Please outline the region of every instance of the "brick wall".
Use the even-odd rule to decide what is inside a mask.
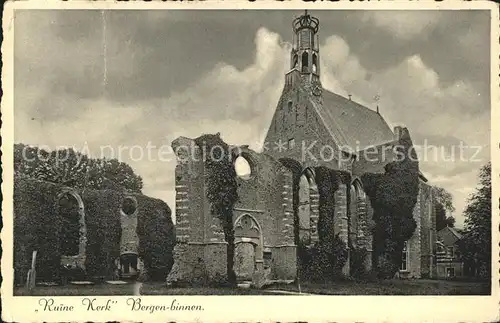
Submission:
[[[172,145],[178,156],[178,164],[175,169],[176,205],[176,237],[179,242],[191,242],[204,243],[207,237],[204,230],[206,218],[205,213],[208,206],[204,189],[204,166],[200,151],[196,149],[181,149],[177,147],[194,147],[194,141],[187,138],[180,137],[174,141]],[[197,225],[190,225],[195,222]]]
[[[175,169],[176,205],[176,231],[177,243],[174,249],[174,264],[167,278],[167,282],[174,283],[205,284],[209,282],[223,282],[227,280],[227,246],[219,219],[211,214],[209,204],[206,198],[205,174],[204,162],[201,155],[201,150],[195,148],[194,140],[181,136],[172,143],[172,147],[176,153],[178,164]]]
[[[419,188],[419,193],[417,197],[417,202],[413,210],[413,217],[416,223],[416,228],[412,236],[407,243],[409,263],[408,266],[408,277],[421,278],[421,242],[422,226],[420,214],[421,214],[421,202],[422,196]]]
[[[321,98],[311,96],[309,88],[304,86],[292,86],[285,89],[279,101],[265,140],[268,150],[264,151],[277,159],[286,157],[298,161],[302,164],[304,169],[308,167],[324,166],[337,170],[339,169],[346,170],[351,167],[350,161],[340,165],[337,158],[339,153],[338,148],[327,129],[324,126],[315,110],[314,104],[319,104]],[[286,145],[286,150],[278,150],[275,143],[280,141]],[[293,138],[295,143],[294,149],[288,147],[288,141]],[[312,101],[319,101],[315,103]]]
[[[421,257],[422,277],[432,277],[433,273],[434,261],[433,257],[435,240],[436,235],[435,228],[434,211],[432,191],[431,187],[425,183],[421,181],[420,184],[421,206],[420,210],[421,228]]]

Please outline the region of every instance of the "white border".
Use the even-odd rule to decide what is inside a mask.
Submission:
[[[419,321],[474,322],[499,320],[499,256],[498,252],[499,238],[499,209],[500,183],[499,173],[500,127],[494,123],[500,121],[499,98],[499,16],[498,7],[492,2],[475,1],[467,2],[429,2],[425,1],[405,2],[338,2],[320,1],[314,2],[284,1],[249,2],[237,0],[193,2],[126,2],[96,1],[88,2],[72,1],[64,2],[52,1],[24,1],[5,4],[3,17],[4,39],[2,50],[4,64],[2,72],[3,89],[1,134],[3,138],[2,154],[3,176],[2,190],[3,196],[2,204],[4,227],[1,234],[4,255],[1,263],[3,270],[2,298],[3,320],[22,322],[47,321],[138,321],[157,322],[174,321],[178,322],[271,321],[290,322],[294,321],[323,322],[329,321],[350,322],[381,321],[388,322]],[[110,312],[88,312],[84,310],[54,313],[35,311],[38,306],[39,297],[12,297],[13,266],[12,251],[12,203],[13,191],[12,182],[13,138],[13,50],[14,33],[13,17],[14,9],[161,9],[284,9],[303,10],[347,9],[370,10],[453,9],[457,10],[476,9],[491,10],[491,107],[491,144],[493,197],[492,202],[493,217],[492,222],[492,296],[308,296],[141,296],[142,304],[168,305],[175,299],[182,304],[200,304],[206,309],[202,312],[160,312],[153,314],[130,311],[126,304],[127,296],[115,296],[111,299],[118,301]],[[82,296],[54,297],[57,303],[81,307]],[[94,297],[104,302],[111,297]]]

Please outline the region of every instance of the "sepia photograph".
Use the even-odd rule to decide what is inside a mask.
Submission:
[[[115,296],[123,296],[124,310],[150,312],[203,310],[201,305],[178,298],[187,295],[210,296],[214,295],[253,296],[377,295],[492,296],[492,283],[498,281],[492,256],[496,222],[492,223],[492,154],[498,143],[492,148],[492,76],[492,33],[492,8],[461,10],[434,9],[382,10],[306,8],[142,9],[117,10],[99,7],[82,9],[12,9],[12,108],[2,104],[2,112],[11,109],[12,141],[4,141],[11,177],[2,181],[12,189],[11,211],[2,217],[12,217],[12,238],[12,271],[1,292],[10,283],[14,299],[34,299],[39,312],[73,311],[57,297],[79,296],[77,303],[88,310],[112,308]],[[156,308],[141,296],[173,296]]]

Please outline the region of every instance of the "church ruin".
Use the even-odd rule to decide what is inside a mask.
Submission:
[[[393,149],[401,139],[410,138],[408,129],[401,127],[390,128],[380,113],[327,90],[323,89],[320,78],[319,20],[306,13],[293,21],[294,38],[290,56],[290,70],[285,76],[285,85],[269,127],[265,141],[269,146],[261,154],[242,146],[232,159],[246,158],[252,172],[248,178],[238,178],[238,195],[240,199],[234,209],[233,216],[236,249],[233,266],[239,281],[250,281],[256,286],[277,282],[291,282],[297,278],[298,263],[297,250],[299,242],[307,247],[312,246],[319,240],[320,224],[320,199],[330,198],[321,195],[314,170],[320,167],[344,173],[349,180],[339,182],[331,197],[335,201],[332,231],[346,244],[349,256],[351,248],[364,248],[367,252],[363,265],[367,271],[372,268],[373,237],[371,226],[374,211],[363,187],[361,176],[365,173],[384,173],[386,165],[397,158]],[[226,278],[226,243],[219,219],[211,213],[206,196],[205,176],[207,171],[196,152],[177,148],[195,145],[192,139],[180,137],[171,144],[179,159],[176,169],[176,225],[177,243],[174,253],[174,266],[168,278],[169,282],[205,282],[222,281]],[[412,237],[405,242],[399,275],[409,277],[430,277],[434,276],[433,247],[436,235],[431,189],[423,175],[419,172],[419,194],[413,212],[416,228]],[[351,275],[348,260],[342,270],[345,275]],[[367,158],[370,149],[377,158]]]

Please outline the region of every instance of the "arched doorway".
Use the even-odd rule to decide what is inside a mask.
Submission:
[[[138,255],[134,253],[128,253],[124,254],[120,254],[120,274],[121,278],[126,279],[132,279],[137,277],[139,273],[138,259]]]
[[[263,263],[263,241],[261,228],[257,220],[252,216],[248,214],[244,214],[237,218],[234,225],[235,233],[235,241],[234,268],[237,280],[240,281],[251,281],[255,272],[261,269],[258,265]]]
[[[120,257],[118,262],[119,274],[120,278],[125,279],[133,279],[138,277],[140,270],[140,260],[138,256],[139,239],[137,233],[137,226],[138,202],[134,196],[126,196],[123,200],[120,212],[121,216],[121,227],[122,231],[121,235],[120,252]]]
[[[314,174],[311,169],[307,168],[303,173],[300,178],[299,185],[299,191],[298,198],[299,196],[298,207],[298,222],[299,240],[307,244],[311,243],[311,235],[312,231],[311,218],[312,214],[311,205],[311,193],[317,192],[317,188],[314,179]]]
[[[57,213],[61,222],[59,240],[59,248],[61,255],[61,266],[66,269],[80,269],[84,270],[85,257],[86,251],[86,228],[84,204],[80,196],[75,191],[65,191],[56,198],[56,207]]]

